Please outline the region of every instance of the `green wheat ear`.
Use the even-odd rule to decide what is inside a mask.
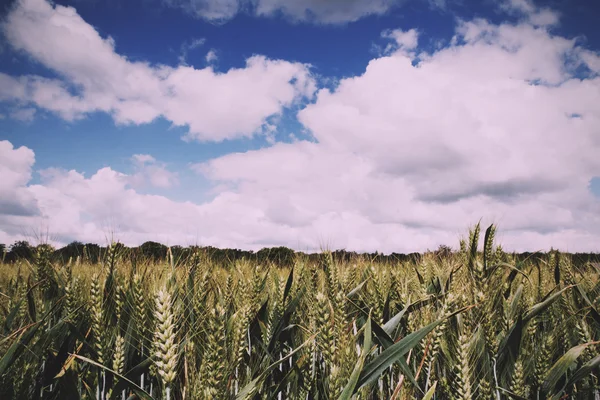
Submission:
[[[171,386],[176,377],[178,349],[175,339],[175,326],[172,300],[170,295],[164,287],[156,294],[155,303],[156,308],[155,313],[156,324],[153,345],[153,353],[157,372],[163,386],[166,398],[170,398]]]
[[[145,336],[147,323],[146,302],[145,298],[144,289],[141,276],[139,274],[135,274],[133,278],[132,293],[133,301],[134,317],[139,333],[142,338]]]
[[[513,374],[511,381],[510,390],[518,396],[525,397],[527,398],[529,392],[526,386],[525,381],[525,375],[522,357],[519,357],[515,364]]]
[[[124,372],[125,362],[125,340],[122,335],[117,335],[115,342],[115,348],[113,358],[113,363],[112,367],[114,371],[121,374]]]
[[[100,278],[98,274],[94,274],[92,278],[90,289],[91,313],[92,329],[95,346],[98,356],[98,362],[102,364],[104,360],[103,331],[103,295],[100,283]]]

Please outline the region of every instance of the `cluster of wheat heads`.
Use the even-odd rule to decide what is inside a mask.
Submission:
[[[575,265],[567,255],[552,252],[534,260],[519,261],[494,245],[494,226],[481,235],[479,226],[474,227],[458,252],[443,257],[429,252],[417,261],[395,264],[374,263],[362,258],[342,263],[326,251],[316,265],[299,258],[291,270],[242,262],[215,266],[197,254],[186,260],[167,259],[163,264],[132,264],[121,257],[118,246],[110,246],[101,265],[89,265],[80,260],[62,264],[52,263],[49,246],[38,246],[34,262],[2,266],[0,278],[0,399],[272,399],[526,399],[599,398],[600,286],[594,266]]]

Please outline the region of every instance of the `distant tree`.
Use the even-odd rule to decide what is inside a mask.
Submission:
[[[77,241],[74,241],[57,251],[58,255],[63,261],[67,261],[70,259],[75,259],[78,257],[83,257],[85,245],[81,242]]]
[[[186,256],[186,249],[181,246],[178,245],[170,246],[171,252],[176,263],[178,263],[184,260]]]
[[[140,245],[139,249],[144,257],[156,261],[162,260],[166,259],[167,253],[167,246],[156,242],[148,241]]]
[[[269,263],[273,263],[279,266],[289,266],[293,265],[295,258],[295,253],[293,250],[286,247],[280,246],[281,247],[265,248],[259,250],[256,254],[257,262],[263,264]]]
[[[91,263],[98,263],[100,259],[101,248],[98,244],[92,243],[88,243],[84,245],[83,252],[83,259],[88,262]]]
[[[31,260],[33,256],[33,249],[29,242],[25,241],[17,241],[11,246],[10,251],[8,256],[7,254],[7,258],[9,258],[13,261],[21,258]]]

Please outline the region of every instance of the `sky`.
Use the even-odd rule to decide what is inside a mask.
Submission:
[[[443,244],[455,248],[475,223],[498,225],[498,243],[510,251],[599,251],[600,242],[600,28],[600,4],[589,0],[174,0],[60,0],[6,0],[0,4],[0,244],[47,237],[58,246],[75,240],[103,244],[112,239],[134,246],[150,240],[170,245],[204,245],[255,250],[281,245],[303,251],[317,251],[324,248],[387,253],[432,250]]]

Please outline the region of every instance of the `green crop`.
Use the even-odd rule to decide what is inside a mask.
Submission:
[[[47,245],[39,246],[31,263],[0,264],[0,399],[358,399],[591,399],[599,397],[600,285],[598,272],[593,266],[574,263],[571,256],[554,251],[523,261],[494,245],[495,227],[490,227],[483,233],[477,225],[456,252],[426,252],[417,262],[375,263],[361,256],[342,262],[326,251],[316,263],[299,256],[291,268],[240,261],[216,264],[197,254],[176,261],[169,251],[166,261],[131,262],[119,253],[119,246],[112,244],[98,265],[79,259],[65,263],[52,262]]]

